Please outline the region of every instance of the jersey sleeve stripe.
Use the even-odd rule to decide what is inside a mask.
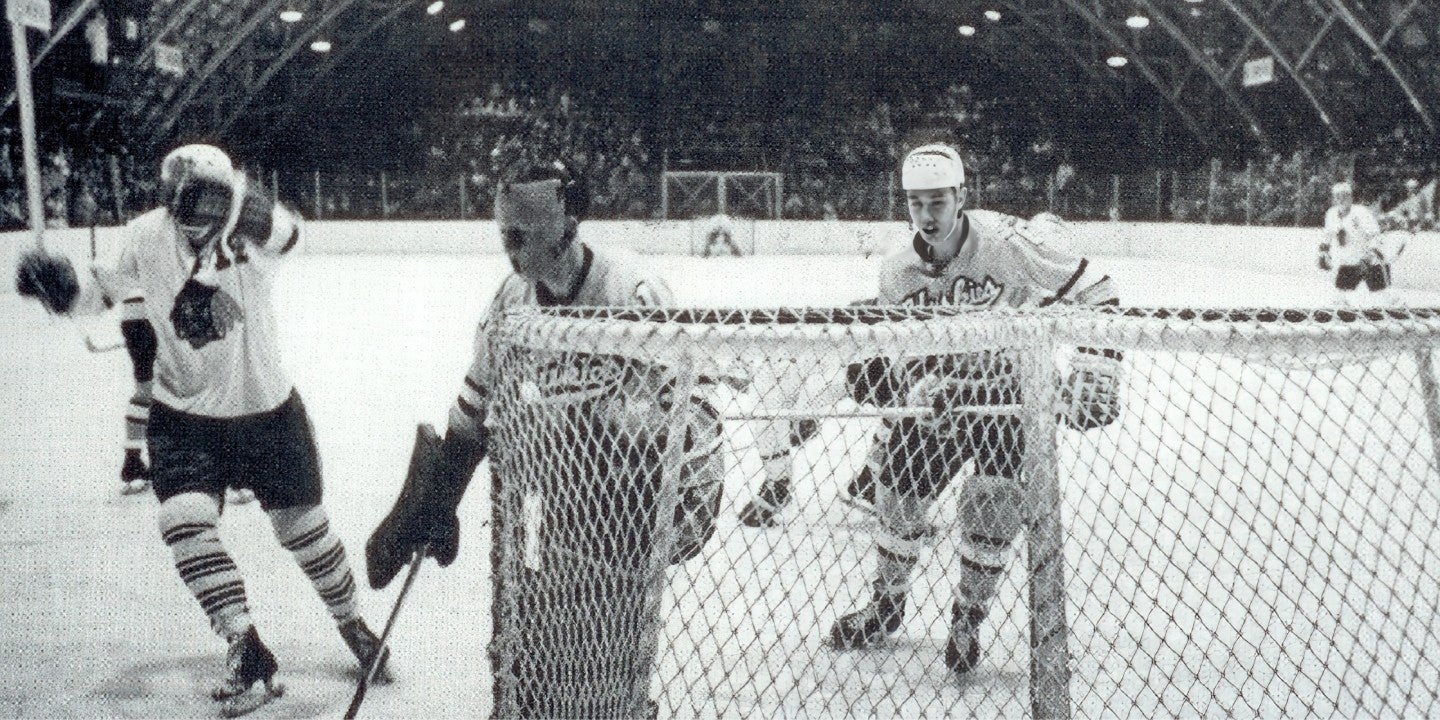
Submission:
[[[479,383],[468,375],[466,375],[464,379],[464,384],[473,391],[478,394],[483,394],[483,390]]]
[[[1084,274],[1088,266],[1088,259],[1082,257],[1075,271],[1070,277],[1055,293],[1052,297],[1046,299],[1040,303],[1041,308],[1047,306],[1063,299]]]

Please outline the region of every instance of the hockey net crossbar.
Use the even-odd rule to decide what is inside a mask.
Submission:
[[[856,306],[839,308],[715,309],[533,308],[508,312],[494,335],[494,674],[496,715],[641,716],[649,714],[716,717],[1202,716],[1407,717],[1440,714],[1440,388],[1433,365],[1440,338],[1440,309],[1088,308],[977,311],[951,307]],[[997,447],[972,445],[930,502],[904,623],[893,639],[873,650],[843,651],[829,645],[831,624],[869,599],[884,522],[855,510],[846,485],[876,457],[882,475],[907,451],[906,428],[984,434],[1003,425],[1023,432],[1018,473],[1023,524],[989,598],[979,667],[957,681],[941,660],[950,630],[950,604],[966,581],[963,545],[973,518],[1010,511],[977,503],[968,488]],[[1117,359],[1118,405],[1112,422],[1088,424],[1102,409],[1074,390],[1098,351]],[[773,527],[746,527],[736,516],[778,474],[792,489]],[[708,535],[690,524],[700,489],[718,494]]]

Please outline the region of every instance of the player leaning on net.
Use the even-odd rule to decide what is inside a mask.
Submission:
[[[1318,264],[1321,270],[1335,270],[1334,286],[1341,304],[1355,304],[1359,299],[1355,297],[1362,280],[1372,296],[1372,301],[1388,302],[1387,289],[1390,285],[1392,252],[1383,238],[1378,220],[1368,207],[1353,203],[1353,188],[1349,182],[1338,182],[1332,188],[1332,206],[1326,212],[1322,239],[1319,248]]]
[[[251,186],[221,149],[207,145],[186,145],[167,154],[160,167],[164,204],[126,224],[126,244],[110,274],[116,287],[132,288],[143,297],[143,316],[153,331],[154,379],[148,434],[152,487],[159,501],[159,529],[184,583],[199,603],[215,632],[228,642],[227,673],[212,694],[226,716],[247,712],[278,694],[276,659],[260,639],[251,617],[242,576],[216,531],[227,487],[242,484],[252,488],[280,543],[292,553],[335,619],[342,638],[363,666],[370,662],[380,643],[358,614],[352,571],[323,506],[319,458],[305,407],[281,367],[276,324],[270,298],[273,270],[300,239],[299,217]],[[99,312],[103,291],[93,286],[79,288],[69,261],[39,252],[22,257],[19,283],[56,312]],[[142,356],[152,341],[141,339]]]
[[[507,477],[502,469],[492,473],[494,497],[538,499],[541,522],[537,528],[495,528],[495,636],[514,637],[525,651],[512,667],[494,669],[497,678],[510,677],[521,717],[639,715],[654,713],[652,702],[625,694],[653,660],[655,626],[647,627],[645,594],[656,586],[643,571],[655,560],[651,532],[657,520],[674,522],[674,551],[657,562],[660,567],[696,556],[713,532],[720,499],[719,418],[712,405],[697,391],[684,408],[686,431],[676,507],[656,507],[675,379],[663,369],[584,351],[527,354],[521,377],[499,377],[494,335],[506,310],[526,306],[609,306],[658,307],[672,302],[668,285],[627,258],[598,250],[577,238],[579,223],[589,203],[584,184],[562,165],[524,161],[500,171],[495,203],[495,220],[514,273],[504,280],[479,327],[473,361],[450,413],[443,441],[421,430],[408,476],[394,507],[366,544],[370,584],[384,588],[423,544],[443,567],[455,560],[460,535],[456,507],[495,437],[509,437],[516,445],[503,448],[505,458],[535,457],[548,468],[543,477]],[[501,543],[532,531],[519,544],[531,553],[510,592],[518,599],[518,617],[500,607],[505,570],[499,566]],[[492,403],[497,394],[516,387],[515,412],[526,427],[492,435]],[[584,618],[561,615],[566,606],[594,610]],[[573,705],[576,696],[587,698],[588,704]]]
[[[988,406],[1012,406],[1021,402],[1016,354],[996,350],[955,355],[870,362],[856,390],[871,393],[881,390],[908,405],[936,408],[937,416],[927,420],[908,418],[893,423],[877,480],[875,508],[879,521],[872,599],[863,609],[840,618],[832,628],[832,642],[841,649],[872,647],[901,629],[913,571],[929,534],[928,509],[968,459],[974,461],[974,475],[965,479],[960,491],[960,577],[953,604],[945,661],[953,673],[967,673],[980,659],[979,631],[1021,528],[1024,486],[1021,475],[1022,438],[1019,417]],[[1043,243],[1040,225],[994,212],[964,209],[968,195],[962,161],[954,148],[939,143],[916,148],[903,159],[902,180],[915,233],[909,247],[885,259],[880,270],[879,303],[989,307],[1043,307],[1057,303],[1118,304],[1114,283],[1084,259],[1073,258]],[[1086,429],[1110,424],[1118,412],[1118,353],[1081,348],[1072,361],[1072,372],[1061,394],[1073,401],[1062,413],[1071,427]]]

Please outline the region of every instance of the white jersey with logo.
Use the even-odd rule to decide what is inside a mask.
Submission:
[[[1380,251],[1380,228],[1376,217],[1368,207],[1352,203],[1343,214],[1338,206],[1332,207],[1326,212],[1324,227],[1324,241],[1329,244],[1332,264],[1336,266],[1361,264],[1373,250]]]
[[[1034,223],[992,211],[965,211],[960,218],[958,254],[948,262],[936,262],[929,246],[917,232],[909,247],[888,257],[881,263],[879,297],[880,304],[949,305],[969,305],[979,307],[1001,307],[1044,306],[1058,302],[1112,304],[1119,303],[1112,280],[1092,266],[1086,258],[1076,258],[1047,244],[1056,231],[1054,223]]]
[[[122,248],[105,268],[95,268],[95,275],[111,292],[122,288],[131,304],[143,298],[143,317],[153,325],[158,341],[154,387],[154,400],[174,409],[203,417],[229,418],[273,410],[288,398],[294,386],[282,368],[276,324],[271,299],[273,270],[281,257],[295,248],[300,234],[298,219],[278,204],[274,206],[271,236],[262,243],[248,243],[216,253],[213,242],[200,259],[181,235],[167,210],[159,207],[127,223]],[[206,284],[217,288],[211,302],[218,338],[198,345],[178,337],[171,316],[177,294],[201,270]]]
[[[474,360],[449,416],[450,429],[476,436],[489,413],[490,389],[495,380],[492,376],[496,363],[491,352],[490,334],[497,328],[504,312],[512,308],[531,306],[605,306],[662,307],[673,303],[673,296],[667,284],[657,276],[640,270],[637,260],[594,249],[581,242],[582,264],[574,285],[566,294],[558,295],[513,273],[502,282],[476,333]]]

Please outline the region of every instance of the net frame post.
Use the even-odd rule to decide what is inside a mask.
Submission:
[[[1432,467],[1436,472],[1440,472],[1440,383],[1437,379],[1434,368],[1432,352],[1429,348],[1421,347],[1414,351],[1426,414],[1427,426],[1432,445]]]
[[[1031,712],[1034,718],[1070,718],[1070,659],[1065,601],[1064,543],[1059,486],[1057,429],[1054,409],[1058,407],[1055,379],[1058,375],[1054,346],[1046,341],[1021,351],[1021,377],[1024,396],[1021,420],[1025,449],[1023,465],[1028,503],[1026,518],[1028,584],[1030,609],[1030,681]]]

